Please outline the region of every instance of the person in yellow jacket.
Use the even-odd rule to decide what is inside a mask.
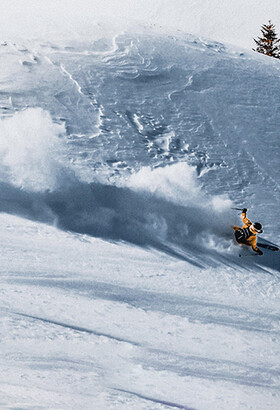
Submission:
[[[241,228],[237,226],[232,226],[235,231],[235,236],[236,240],[238,243],[247,245],[252,247],[252,249],[260,255],[264,254],[263,253],[257,246],[257,234],[263,232],[262,230],[262,226],[261,224],[257,222],[253,223],[246,217],[247,210],[245,207],[242,211],[241,218],[244,224]]]

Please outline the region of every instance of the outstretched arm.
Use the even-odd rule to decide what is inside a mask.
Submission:
[[[241,218],[244,224],[244,228],[245,226],[246,228],[252,224],[252,223],[246,216],[247,209],[245,208],[244,208],[241,214]]]

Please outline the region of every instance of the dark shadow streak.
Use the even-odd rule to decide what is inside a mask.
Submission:
[[[9,283],[24,284],[30,286],[43,286],[51,288],[57,288],[69,291],[76,291],[91,299],[99,299],[112,301],[120,303],[125,303],[137,309],[148,311],[155,311],[188,318],[191,322],[209,323],[253,332],[263,332],[275,335],[279,335],[279,316],[271,314],[263,314],[252,312],[247,309],[216,303],[210,303],[203,300],[168,294],[163,294],[156,292],[139,289],[135,289],[102,282],[83,280],[82,281],[62,279],[43,279],[16,278],[7,280]]]
[[[231,238],[231,230],[226,221],[217,220],[217,215],[214,211],[195,205],[183,206],[157,196],[151,193],[110,185],[95,183],[88,184],[72,177],[65,180],[64,186],[55,191],[42,193],[38,192],[28,192],[4,183],[0,183],[0,211],[18,215],[34,220],[55,225],[61,229],[102,238],[106,240],[124,241],[144,247],[152,247],[160,251],[187,262],[192,265],[202,269],[209,267],[215,268],[221,264],[246,268],[255,266],[259,268],[262,266],[280,270],[278,252],[271,252],[259,258],[239,258],[232,255],[223,256],[214,250],[207,249],[200,243],[206,232],[214,235],[218,238]]]
[[[88,184],[76,180],[62,189],[52,192],[39,193],[35,192],[28,192],[4,183],[0,183],[0,211],[55,225],[61,229],[111,240],[121,240],[144,247],[152,247],[200,268],[205,268],[200,261],[200,251],[198,247],[193,245],[192,240],[182,234],[182,224],[188,224],[188,230],[194,230],[193,236],[196,230],[202,228],[203,220],[196,225],[191,214],[195,214],[195,210],[191,208],[186,208],[148,194],[133,192],[132,189],[94,183]],[[192,257],[187,256],[184,244],[191,250]]]
[[[140,344],[136,342],[117,337],[104,333],[81,327],[73,325],[71,325],[56,321],[35,316],[17,312],[11,312],[14,314],[18,316],[24,317],[40,321],[46,323],[62,327],[68,329],[89,334],[92,334],[96,336],[100,336],[108,338],[113,340],[116,341],[124,343],[128,343],[135,346],[140,346]]]
[[[128,390],[117,388],[110,388],[113,390],[128,394],[135,396],[141,399],[149,401],[155,403],[163,405],[168,407],[186,410],[196,410],[193,408],[187,407],[187,406],[174,403],[163,400],[158,399],[143,395],[139,393]]]

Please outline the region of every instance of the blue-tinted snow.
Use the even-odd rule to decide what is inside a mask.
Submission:
[[[8,43],[0,48],[1,58],[6,64],[1,73],[1,141],[0,194],[3,291],[2,316],[5,339],[1,361],[5,363],[7,376],[2,388],[4,405],[38,406],[39,391],[43,391],[43,406],[96,408],[136,408],[247,408],[274,409],[279,387],[278,345],[279,329],[279,254],[267,250],[261,258],[234,244],[231,226],[241,222],[232,206],[247,207],[249,217],[262,222],[266,239],[279,243],[279,66],[277,61],[228,48],[219,43],[201,41],[188,35],[166,36],[145,32],[141,34],[128,33],[92,41]],[[49,381],[42,384],[40,377]]]

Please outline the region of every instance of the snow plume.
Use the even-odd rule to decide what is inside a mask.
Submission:
[[[185,162],[181,162],[164,167],[160,167],[153,169],[149,167],[144,167],[138,172],[132,175],[127,183],[130,188],[138,192],[144,192],[151,193],[157,197],[163,199],[177,206],[169,211],[176,214],[176,209],[186,210],[178,213],[183,217],[176,219],[170,227],[168,223],[169,216],[165,215],[154,215],[154,219],[150,216],[150,226],[167,226],[165,232],[170,232],[174,231],[174,239],[177,235],[181,243],[190,243],[205,247],[209,249],[216,249],[219,242],[219,248],[222,252],[227,250],[229,246],[228,235],[231,201],[227,196],[219,195],[206,195],[201,186],[197,174],[196,169]],[[211,241],[207,239],[211,237]]]
[[[152,169],[149,167],[144,167],[139,171],[131,176],[128,182],[128,186],[139,191],[148,191],[160,197],[163,197],[171,201],[181,205],[187,205],[197,200],[202,195],[201,190],[197,180],[197,175],[195,169],[187,164],[185,161],[181,163],[177,163],[169,166]]]
[[[73,181],[72,185],[62,187],[58,190],[40,195],[40,199],[55,217],[56,225],[62,229],[112,240],[125,241],[143,246],[151,246],[162,251],[184,258],[200,266],[201,251],[209,255],[217,251],[216,244],[222,240],[226,242],[231,236],[231,229],[227,212],[217,212],[213,206],[213,198],[205,196],[198,182],[194,169],[186,164],[176,164],[162,168],[153,169],[144,168],[130,178],[125,187],[98,183],[88,183],[77,180]],[[202,239],[210,234],[213,246],[206,246]],[[221,204],[228,206],[229,201],[223,202],[220,197]],[[221,252],[228,252],[224,244]]]
[[[153,169],[149,167],[144,167],[139,171],[131,176],[127,183],[127,185],[133,189],[148,191],[177,204],[185,206],[206,207],[212,208],[218,212],[223,212],[228,210],[231,206],[231,202],[227,197],[219,195],[220,196],[207,197],[202,190],[197,175],[196,169],[185,162],[181,162],[164,167],[160,167]]]
[[[63,149],[59,136],[65,132],[63,125],[55,124],[52,119],[49,113],[39,108],[34,108],[15,113],[13,117],[0,120],[0,157],[1,161],[0,174],[0,179],[4,182],[28,191],[36,191],[55,190],[61,182],[61,174],[66,171],[58,159],[58,155]]]
[[[59,136],[65,133],[64,127],[53,122],[49,113],[39,108],[26,110],[0,122],[1,142],[0,150],[1,160],[1,210],[56,224],[62,229],[115,240],[122,240],[145,246],[152,246],[165,251],[174,252],[177,248],[184,252],[191,249],[193,255],[198,255],[205,247],[202,238],[210,234],[213,242],[217,236],[226,238],[229,228],[226,210],[231,202],[221,197],[208,197],[202,190],[195,169],[184,162],[156,168],[144,167],[121,186],[84,182],[75,177],[70,166],[63,163],[63,144]],[[215,249],[215,244],[210,248]]]

